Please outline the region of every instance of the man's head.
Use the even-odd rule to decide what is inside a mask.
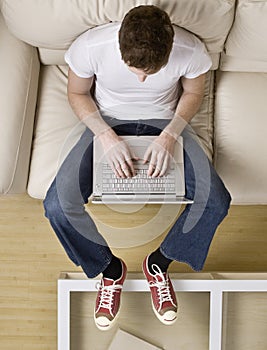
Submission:
[[[127,65],[136,69],[141,70],[146,73],[151,74],[156,72],[166,65],[172,48],[174,32],[171,22],[167,13],[155,6],[151,5],[143,5],[134,8],[129,11],[123,19],[119,33],[119,41],[122,58]]]

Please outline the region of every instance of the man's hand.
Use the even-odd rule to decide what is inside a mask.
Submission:
[[[133,160],[138,160],[138,159],[129,148],[125,142],[111,129],[108,130],[98,136],[102,144],[103,149],[105,152],[107,160],[109,164],[113,170],[116,176],[120,178],[126,178],[135,176],[135,172],[133,164]]]
[[[147,149],[144,156],[144,164],[149,162],[149,166],[147,174],[149,176],[155,177],[162,176],[166,173],[170,160],[173,156],[176,139],[167,133],[163,131],[150,145]]]

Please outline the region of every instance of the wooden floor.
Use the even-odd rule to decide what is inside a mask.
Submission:
[[[57,297],[56,293],[57,281],[60,271],[81,271],[68,260],[43,214],[42,201],[32,199],[25,195],[0,197],[0,323],[0,350],[37,350],[41,349],[50,350],[56,350],[56,302]],[[205,267],[204,271],[251,271],[267,272],[267,206],[233,206],[228,216],[220,226],[213,241]],[[146,244],[130,248],[114,249],[114,252],[126,261],[129,271],[141,271],[140,263],[146,254],[157,247],[165,234]],[[98,207],[91,209],[95,214],[109,220],[110,216],[110,209]],[[173,263],[170,270],[174,272],[191,272],[190,268],[184,264]],[[149,213],[155,209],[147,207],[145,215],[150,215]],[[125,214],[125,226],[129,220],[129,216]]]

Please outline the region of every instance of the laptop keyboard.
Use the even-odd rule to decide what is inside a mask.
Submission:
[[[157,193],[161,192],[166,193],[175,193],[175,177],[172,171],[166,175],[161,177],[152,178],[147,176],[147,172],[148,166],[139,164],[135,166],[136,176],[131,178],[117,178],[109,165],[105,163],[102,166],[102,171],[103,193],[114,193],[118,192],[139,193]]]

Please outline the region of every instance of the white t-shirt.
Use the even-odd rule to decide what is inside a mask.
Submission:
[[[174,112],[176,108],[180,93],[178,81],[182,76],[190,79],[195,78],[209,70],[211,66],[211,60],[207,52],[203,43],[194,35],[179,27],[174,26],[175,35],[172,49],[167,65],[156,73],[148,76],[144,82],[139,81],[137,75],[130,71],[128,67],[122,59],[119,47],[118,34],[121,24],[117,22],[96,27],[85,32],[74,41],[65,55],[65,59],[72,71],[78,76],[84,78],[88,78],[95,75],[96,80],[95,99],[102,115],[123,119],[172,118]]]

